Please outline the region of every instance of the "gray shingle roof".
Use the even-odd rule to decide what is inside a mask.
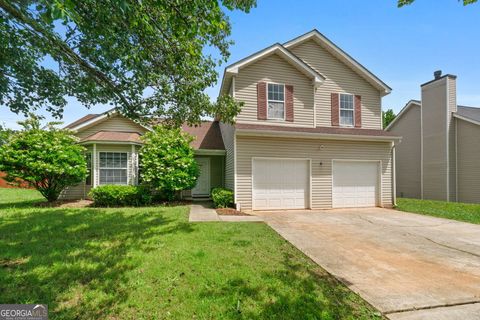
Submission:
[[[480,122],[480,108],[472,107],[462,106],[458,105],[456,114],[463,117],[479,122]]]

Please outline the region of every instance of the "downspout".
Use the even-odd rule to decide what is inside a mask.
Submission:
[[[395,142],[393,142],[392,145],[392,189],[392,193],[393,206],[395,207],[397,206],[396,199],[396,155],[396,149]]]

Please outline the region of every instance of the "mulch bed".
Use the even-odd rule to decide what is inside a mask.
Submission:
[[[249,214],[247,214],[241,211],[235,210],[237,209],[229,208],[219,208],[217,209],[216,210],[217,214],[222,215],[230,215],[245,216],[249,216]]]

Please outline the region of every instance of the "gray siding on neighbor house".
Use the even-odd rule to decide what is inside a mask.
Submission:
[[[448,198],[448,181],[447,177],[449,172],[448,159],[447,103],[446,87],[447,82],[445,77],[422,87],[423,146],[423,199],[440,200],[446,201]]]
[[[420,117],[421,113],[421,106],[412,104],[390,128],[389,131],[402,138],[401,142],[396,145],[396,157],[395,161],[396,167],[396,192],[398,197],[413,198],[421,198],[421,121]]]
[[[82,128],[75,135],[81,139],[85,138],[99,131],[110,131],[131,132],[145,133],[148,130],[136,123],[131,120],[120,115],[113,115],[104,120],[84,129]]]
[[[460,119],[456,119],[457,127],[457,150],[458,172],[458,202],[476,203],[480,203],[480,126]]]
[[[313,127],[314,123],[314,106],[313,87],[312,80],[298,70],[283,58],[273,54],[241,69],[235,79],[235,99],[244,102],[245,104],[240,113],[236,118],[237,123],[253,122],[263,124],[279,124],[293,126]],[[286,122],[282,120],[258,120],[257,113],[257,82],[272,82],[294,86],[294,122]]]
[[[326,78],[323,84],[317,88],[315,96],[316,118],[317,116],[316,126],[331,126],[331,93],[348,93],[362,96],[362,128],[382,129],[381,110],[381,96],[379,90],[375,88],[362,77],[316,42],[313,40],[309,40],[288,49]]]
[[[237,167],[236,198],[242,209],[249,211],[252,207],[252,157],[303,158],[309,158],[313,161],[311,169],[312,175],[312,209],[326,209],[332,207],[332,159],[363,160],[382,160],[381,176],[381,200],[382,206],[392,206],[391,170],[392,166],[391,151],[391,142],[385,142],[333,141],[334,140],[279,138],[237,136]],[[323,148],[319,149],[322,144]]]
[[[220,128],[226,152],[225,161],[225,187],[234,190],[234,184],[235,174],[234,170],[235,154],[235,145],[234,141],[235,137],[235,128],[231,125],[220,122]]]

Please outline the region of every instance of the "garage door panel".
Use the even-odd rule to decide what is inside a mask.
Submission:
[[[333,188],[332,193],[333,203],[333,207],[337,208],[346,207],[361,207],[376,206],[378,202],[379,192],[379,187],[378,170],[379,166],[378,162],[339,161],[334,161],[332,170]]]
[[[272,159],[253,159],[253,195],[254,209],[260,210],[265,209],[302,209],[308,207],[309,185],[309,160]]]

